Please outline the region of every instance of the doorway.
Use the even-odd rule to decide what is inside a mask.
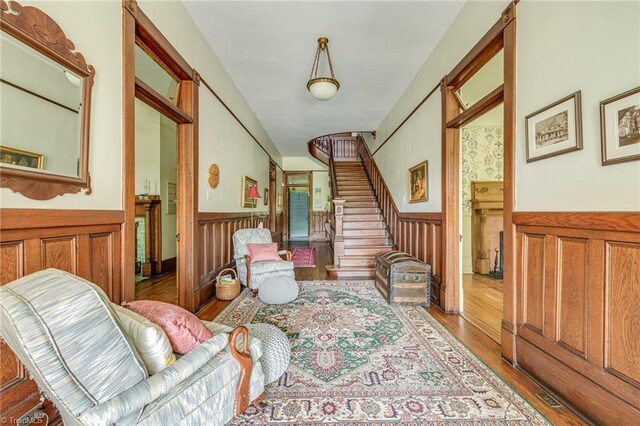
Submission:
[[[461,160],[461,194],[460,215],[462,219],[462,249],[461,274],[462,292],[461,315],[499,344],[501,340],[501,331],[503,295],[504,245],[503,220],[504,132],[504,108],[501,104],[468,122],[460,128]],[[454,93],[463,111],[475,104],[493,90],[503,84],[504,55],[501,49]]]
[[[441,85],[443,108],[443,161],[442,165],[443,239],[444,260],[443,265],[443,275],[446,285],[443,292],[445,311],[464,314],[464,294],[462,278],[463,248],[463,225],[461,184],[462,168],[461,130],[502,104],[503,166],[502,207],[502,244],[500,256],[503,272],[503,291],[502,318],[500,326],[500,340],[503,357],[510,362],[515,359],[515,311],[517,296],[515,292],[515,231],[512,219],[514,204],[515,175],[514,171],[515,131],[515,66],[516,2],[511,2],[503,12],[501,17],[458,64],[444,78]],[[463,89],[472,79],[482,80],[482,74],[491,74],[487,84],[478,84],[483,90],[465,93]],[[487,256],[480,256],[485,265],[491,266],[490,247]],[[496,65],[491,73],[487,72],[486,66],[492,62]],[[496,81],[496,73],[501,77]]]
[[[176,201],[178,197],[176,184],[177,174],[177,124],[136,98],[135,105],[135,251],[136,261],[135,265],[136,299],[153,300],[177,304],[177,294],[176,265],[178,255],[176,242],[177,226]]]
[[[501,340],[501,325],[503,314],[504,231],[503,226],[503,109],[501,105],[461,128],[461,154],[462,164],[461,171],[462,201],[461,205],[462,229],[462,294],[461,315],[499,344]]]
[[[285,188],[285,222],[283,227],[285,232],[284,239],[290,241],[308,241],[310,228],[311,192],[312,172],[284,172]]]
[[[175,261],[174,286],[168,286],[170,294],[175,294],[173,302],[191,311],[195,310],[198,304],[196,289],[198,275],[196,258],[198,254],[197,222],[198,154],[197,132],[199,75],[179,54],[135,3],[125,3],[123,7],[123,126],[124,132],[123,175],[124,221],[122,229],[122,296],[124,300],[134,300],[136,296],[136,265],[138,261],[136,250],[136,225],[137,202],[142,194],[147,194],[143,201],[149,205],[149,228],[157,227],[155,244],[150,243],[149,256],[146,251],[141,260],[150,274],[161,273]],[[142,177],[142,170],[138,174],[137,165],[150,157],[159,156],[159,152],[141,151],[137,145],[136,115],[142,111],[137,105],[144,104],[160,116],[160,125],[170,129],[164,137],[172,140],[175,157],[165,156],[173,162],[172,182],[159,178],[155,180]],[[165,223],[167,231],[162,238],[163,215],[167,216]],[[170,256],[171,248],[175,248],[175,256]],[[160,216],[157,221],[151,219],[155,216]],[[173,231],[170,225],[176,225]]]
[[[289,188],[288,204],[289,214],[289,236],[291,241],[299,241],[308,239],[309,235],[309,193],[308,188],[298,187],[293,188]]]

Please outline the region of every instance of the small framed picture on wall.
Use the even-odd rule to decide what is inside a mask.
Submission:
[[[243,176],[242,181],[242,196],[241,194],[242,206],[244,208],[255,208],[257,205],[257,198],[259,198],[259,194],[257,191],[257,181],[247,176]],[[250,194],[252,186],[256,194],[255,198],[250,196],[255,194]]]
[[[525,117],[527,163],[558,155],[582,149],[581,95],[581,91],[578,91],[534,112]]]
[[[428,201],[428,161],[424,161],[410,168],[408,172],[409,200],[410,203],[423,202]]]
[[[607,165],[640,159],[640,86],[600,102],[600,113],[602,156],[602,164]]]

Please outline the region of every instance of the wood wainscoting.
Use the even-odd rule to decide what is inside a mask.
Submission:
[[[442,218],[441,213],[400,213],[395,216],[397,222],[394,226],[393,241],[397,249],[408,253],[420,260],[425,262],[431,266],[431,302],[437,306],[443,309],[443,301],[441,294],[445,290],[442,280]]]
[[[221,269],[231,266],[234,252],[232,239],[234,232],[240,229],[257,227],[261,221],[267,227],[269,222],[267,212],[249,213],[233,213],[200,212],[198,216],[198,232],[200,252],[198,259],[198,282],[195,294],[196,306],[196,311],[215,296],[215,278]],[[277,239],[277,232],[272,233]]]
[[[328,213],[325,211],[310,211],[310,220],[309,241],[328,241],[327,233],[325,228],[325,224],[328,220]]]
[[[417,258],[431,265],[431,302],[444,310],[444,296],[446,292],[446,285],[443,281],[442,272],[444,254],[443,250],[442,213],[438,212],[400,213],[382,175],[365,142],[359,137],[360,141],[358,155],[362,159],[364,166],[383,216],[393,244],[397,249],[408,253]]]
[[[21,209],[0,209],[0,286],[28,274],[47,268],[57,268],[82,277],[100,286],[113,302],[120,303],[122,294],[120,269],[121,265],[120,253],[121,229],[125,213],[121,211]],[[5,343],[0,343],[0,358],[2,362],[2,371],[0,385],[0,421],[21,422],[20,418],[29,412],[38,413],[42,410],[49,416],[50,424],[55,424],[59,419],[54,407],[47,401],[42,402],[40,393],[34,381],[29,379],[25,369]]]
[[[640,321],[640,213],[521,213],[513,213],[513,222],[516,226],[517,271],[516,280],[518,298],[516,352],[518,365],[599,424],[635,424],[640,417],[640,341],[637,334]]]

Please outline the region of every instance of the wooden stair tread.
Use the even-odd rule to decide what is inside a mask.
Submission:
[[[353,277],[372,279],[375,275],[375,255],[380,252],[386,252],[393,248],[384,218],[365,168],[361,161],[348,161],[335,163],[334,176],[338,191],[337,197],[345,199],[343,214],[343,225],[344,253],[339,255],[340,267],[333,265],[326,266],[330,277],[342,279]]]

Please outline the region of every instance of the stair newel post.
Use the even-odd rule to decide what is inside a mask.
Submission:
[[[334,209],[335,232],[334,241],[334,265],[339,268],[340,262],[340,256],[344,254],[344,242],[343,225],[344,205],[346,201],[345,199],[333,199]]]

